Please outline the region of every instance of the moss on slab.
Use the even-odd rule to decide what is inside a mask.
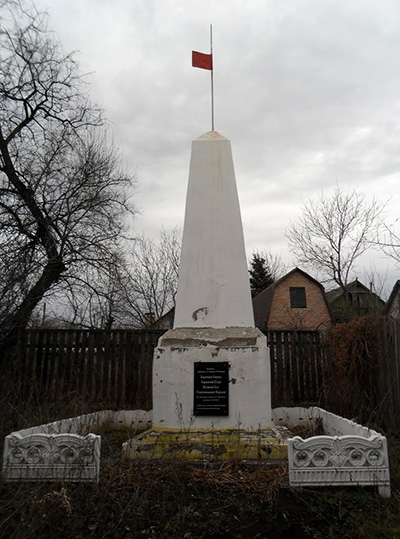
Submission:
[[[141,459],[156,459],[202,461],[207,460],[229,460],[233,459],[246,460],[280,461],[287,458],[287,439],[289,435],[289,431],[283,427],[256,430],[250,431],[238,429],[225,429],[207,430],[203,429],[187,430],[153,428],[132,439],[124,445],[125,455],[130,458]]]

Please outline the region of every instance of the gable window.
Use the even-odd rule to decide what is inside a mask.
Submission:
[[[303,287],[290,287],[290,304],[291,308],[305,308],[307,307],[306,300],[305,288]]]

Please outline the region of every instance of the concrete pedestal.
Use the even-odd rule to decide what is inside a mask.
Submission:
[[[174,328],[160,338],[159,344],[154,354],[153,375],[153,427],[184,429],[223,429],[238,428],[255,431],[260,428],[269,428],[272,424],[270,389],[270,369],[269,352],[266,345],[266,337],[255,327],[229,327],[224,329],[212,328]],[[194,415],[194,362],[229,362],[229,416],[210,416]]]

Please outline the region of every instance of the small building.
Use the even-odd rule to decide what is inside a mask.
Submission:
[[[393,288],[385,307],[385,313],[386,315],[396,319],[400,319],[400,280],[397,280]]]
[[[253,298],[253,305],[255,321],[255,325],[262,331],[268,330],[297,329],[320,330],[331,325],[331,314],[323,286],[315,279],[301,269],[296,267],[277,281]]]
[[[385,302],[369,288],[356,279],[352,282],[347,284],[344,289],[339,287],[329,291],[326,294],[330,307],[332,313],[333,321],[337,323],[347,321],[355,317],[369,314],[380,315],[384,314]]]
[[[175,309],[174,307],[164,314],[158,319],[154,321],[150,326],[149,324],[149,329],[153,329],[168,330],[173,328],[174,318],[175,313]]]

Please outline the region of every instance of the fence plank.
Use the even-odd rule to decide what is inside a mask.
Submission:
[[[283,335],[280,333],[274,333],[276,349],[275,347],[275,364],[277,369],[275,382],[276,386],[276,393],[275,391],[276,398],[277,406],[282,406],[285,401],[286,396],[285,391],[284,365],[283,340]]]

